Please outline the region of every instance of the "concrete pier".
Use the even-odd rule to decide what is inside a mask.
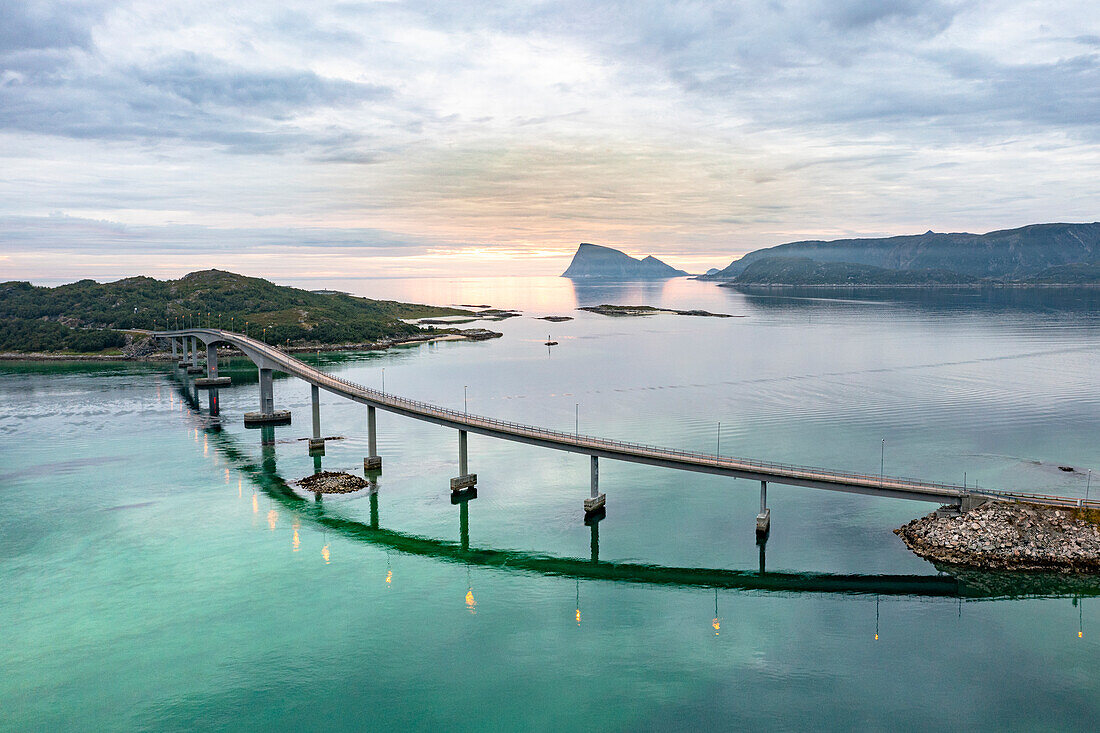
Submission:
[[[584,500],[584,509],[586,514],[590,514],[604,510],[606,501],[606,495],[599,493],[599,468],[597,456],[591,456],[590,473],[590,498]]]
[[[364,458],[364,472],[380,472],[382,468],[382,460],[377,451],[376,408],[373,406],[368,406],[367,411],[368,445],[368,456]]]
[[[176,338],[170,338],[171,350],[172,357],[174,361],[178,361],[178,350]]]
[[[187,374],[197,374],[202,373],[203,369],[198,365],[197,346],[196,338],[192,336],[193,337],[189,337],[190,358],[185,369]]]
[[[767,506],[767,482],[762,480],[760,483],[760,512],[756,518],[756,531],[757,535],[766,535],[770,529],[770,510]]]
[[[207,388],[222,386],[228,386],[232,383],[230,377],[220,377],[218,374],[218,365],[217,348],[215,344],[211,343],[206,345],[206,377],[194,379],[196,387]]]
[[[477,475],[468,472],[467,448],[468,442],[467,430],[459,430],[459,476],[455,477],[450,480],[450,488],[452,492],[461,491],[472,488],[476,485],[477,479]]]
[[[181,369],[186,369],[189,360],[188,353],[188,337],[184,337],[180,339],[180,343],[182,350],[182,354],[180,359],[177,364],[177,367]]]
[[[320,420],[319,389],[317,385],[311,385],[312,421],[312,436],[309,441],[309,452],[323,454],[325,449],[325,440],[321,435]]]
[[[273,374],[271,369],[259,368],[260,401],[260,411],[244,413],[244,421],[246,426],[257,425],[291,424],[291,413],[286,410],[275,410],[273,396]]]

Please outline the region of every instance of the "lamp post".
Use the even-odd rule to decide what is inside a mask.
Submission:
[[[575,440],[579,441],[579,403],[575,403]]]
[[[383,367],[381,370],[381,386],[383,397],[385,394],[385,370]]]
[[[1091,482],[1091,469],[1088,470],[1087,478],[1085,498],[1086,503],[1088,500],[1089,490]]]
[[[886,439],[882,438],[880,456],[880,485],[883,481],[884,469],[884,454],[885,440]]]
[[[464,415],[468,415],[467,400],[467,385],[464,385]]]
[[[720,457],[721,435],[721,423],[722,422],[718,421],[717,426],[717,439],[716,460],[716,464],[720,463]]]

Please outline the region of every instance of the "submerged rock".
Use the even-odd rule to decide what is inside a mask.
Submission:
[[[1051,570],[1066,572],[1100,572],[1100,528],[1097,524],[1099,511],[1085,509],[1063,508],[1025,503],[991,502],[964,514],[947,507],[911,522],[894,531],[915,554],[938,563],[986,569]]]

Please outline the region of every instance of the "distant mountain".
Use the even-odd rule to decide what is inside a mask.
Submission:
[[[656,258],[649,256],[639,260],[613,248],[587,243],[581,243],[568,269],[563,273],[562,277],[583,279],[633,280],[663,279],[686,275],[684,271],[676,269]]]
[[[923,285],[964,284],[978,282],[977,278],[939,269],[899,270],[849,263],[818,262],[804,257],[770,257],[755,261],[728,284],[747,285],[765,284],[771,285]]]
[[[1100,264],[1100,222],[1077,224],[1040,224],[983,234],[927,232],[921,235],[827,241],[803,241],[784,244],[751,252],[713,275],[704,275],[701,279],[734,280],[755,262],[771,258],[804,258],[823,263],[844,263],[869,266],[895,271],[942,271],[972,278],[1026,280],[1042,273],[1047,277],[1057,276],[1060,270],[1046,271],[1071,265]],[[1085,270],[1072,270],[1064,273],[1078,282],[1089,273]]]

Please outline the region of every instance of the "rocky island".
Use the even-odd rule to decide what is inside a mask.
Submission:
[[[332,472],[324,471],[305,477],[296,483],[306,490],[318,494],[337,494],[350,493],[369,487],[369,482],[357,476],[344,472]]]
[[[1100,509],[1064,508],[1028,503],[991,501],[968,512],[961,513],[947,507],[908,523],[895,531],[914,553],[936,563],[989,570],[1016,570],[1100,573]]]
[[[570,265],[561,277],[578,279],[621,280],[652,280],[667,279],[687,275],[685,271],[674,268],[653,256],[637,259],[613,248],[587,243],[581,243]]]
[[[602,304],[603,305],[579,307],[578,310],[616,317],[632,317],[647,316],[662,313],[668,313],[685,316],[710,317],[722,318],[745,317],[728,314],[714,313],[703,310],[683,310],[662,308],[651,306],[629,306]]]

